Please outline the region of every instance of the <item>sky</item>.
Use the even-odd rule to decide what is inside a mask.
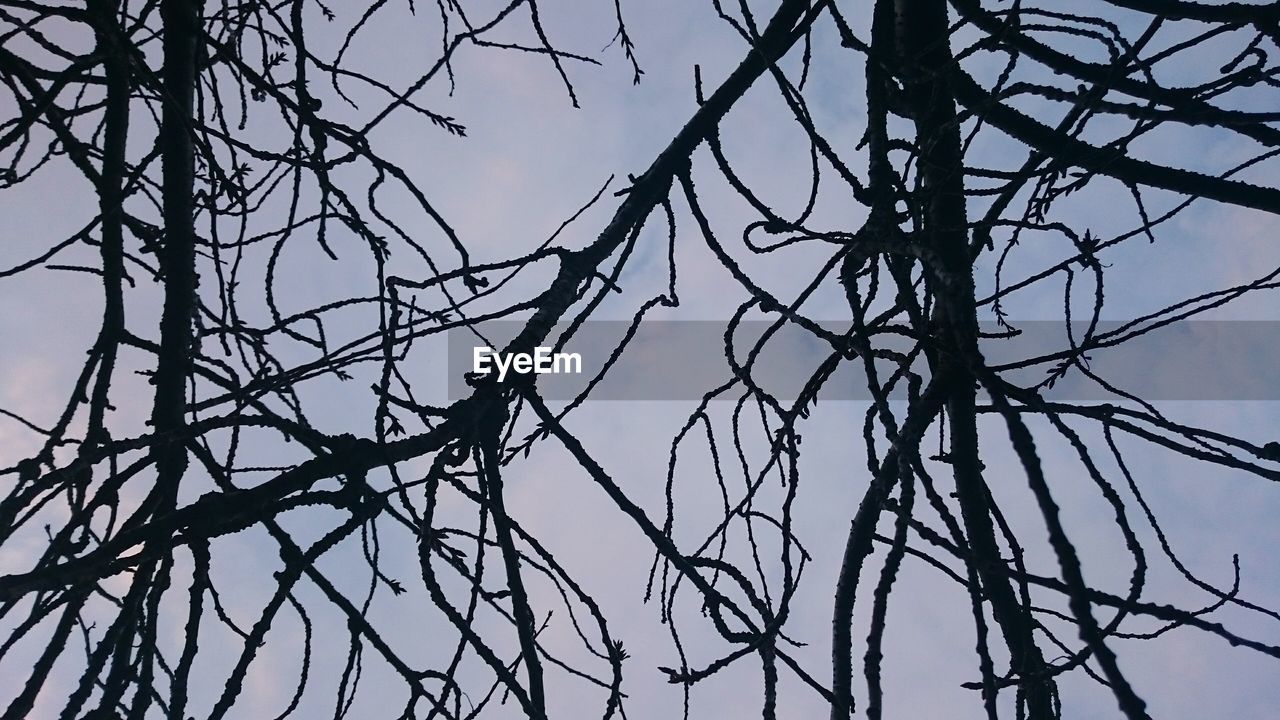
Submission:
[[[466,46],[454,60],[455,88],[437,79],[418,96],[423,104],[466,125],[466,138],[451,136],[410,112],[394,113],[369,136],[373,146],[404,169],[457,230],[476,264],[507,259],[541,244],[612,177],[604,196],[558,236],[557,244],[574,249],[594,240],[618,204],[615,192],[646,167],[696,108],[693,67],[711,88],[740,60],[744,44],[705,1],[650,0],[622,5],[644,74],[638,86],[613,37],[612,3],[540,2],[548,35],[561,47],[601,61],[565,64],[581,107],[574,108],[552,64],[543,56]],[[626,710],[632,720],[680,717],[681,694],[656,668],[680,662],[656,601],[642,601],[653,549],[558,445],[543,441],[507,470],[508,507],[600,604],[627,651]],[[1187,566],[1219,586],[1230,586],[1232,554],[1240,554],[1242,595],[1267,605],[1280,600],[1280,571],[1274,563],[1280,495],[1261,478],[1202,465],[1124,437],[1120,443],[1137,482]],[[848,524],[868,481],[861,438],[865,401],[821,402],[798,429],[804,439],[794,520],[798,538],[812,555],[787,625],[797,659],[825,683],[829,678],[831,598]],[[1153,244],[1139,237],[1109,254],[1106,319],[1125,321],[1201,291],[1246,282],[1280,266],[1276,219],[1265,214],[1201,202],[1161,227]],[[101,293],[92,274],[44,270],[0,279],[0,406],[46,426],[70,387],[100,321]],[[935,570],[908,557],[891,600],[885,644],[886,716],[981,718],[978,694],[959,686],[978,677],[967,594]],[[1114,640],[1122,666],[1158,718],[1268,717],[1280,703],[1275,662],[1191,629],[1146,642]],[[566,418],[566,426],[650,518],[661,521],[671,445],[693,402],[588,401]],[[761,81],[729,115],[720,135],[736,172],[785,216],[797,213],[808,199],[808,146],[773,85]],[[55,162],[25,183],[0,192],[0,269],[22,262],[83,225],[96,212],[92,192],[65,162]],[[1122,593],[1131,565],[1105,503],[1065,443],[1054,441],[1036,424],[1049,481],[1092,583]],[[281,250],[280,309],[284,316],[337,298],[375,293],[374,263],[359,239],[332,229],[335,262],[301,231]],[[816,124],[862,175],[866,159],[854,150],[866,123],[860,57],[840,48],[829,18],[814,32],[812,74],[804,92]],[[440,54],[438,15],[420,3],[415,16],[399,5],[375,15],[349,52],[351,62],[395,87],[403,87]],[[700,239],[678,201],[677,267],[681,306],[654,312],[656,320],[726,320],[746,296]],[[1040,519],[1000,422],[985,417],[980,428],[988,481],[1041,573],[1056,570]],[[230,616],[251,620],[269,593],[279,561],[264,532],[251,530],[218,540],[214,571]],[[406,596],[377,595],[368,616],[408,659],[437,663],[452,650],[453,637],[417,583]],[[298,669],[303,625],[286,613],[272,631],[232,717],[270,717],[287,705]],[[705,440],[692,436],[677,450],[675,541],[683,549],[699,544],[719,518],[722,502]],[[1234,134],[1210,128],[1151,133],[1132,148],[1147,159],[1204,171],[1228,167],[1257,150]],[[320,377],[300,389],[310,417],[323,432],[371,435],[375,402],[367,387],[377,371],[366,365],[351,383]],[[1280,437],[1280,407],[1264,400],[1159,403],[1168,417],[1261,443]],[[596,317],[623,321],[667,284],[666,228],[657,221],[642,232],[618,285]],[[345,658],[344,622],[309,585],[298,591],[317,629],[312,687],[299,709],[302,717],[333,711],[335,678]],[[740,718],[759,713],[760,664],[749,657],[693,689],[691,718]],[[1055,216],[1105,239],[1133,227],[1133,199],[1116,183],[1101,181],[1059,202]],[[827,257],[825,247],[752,258],[738,243],[729,246],[748,274],[782,297],[793,296]],[[695,154],[694,176],[711,222],[731,244],[750,215],[716,173],[705,146]],[[1146,598],[1197,608],[1212,599],[1177,576],[1134,507],[1130,513],[1153,563]],[[377,202],[445,268],[458,264],[445,238],[403,192],[384,186]],[[444,337],[433,336],[416,345],[401,367],[425,403],[448,400]],[[674,614],[691,667],[705,664],[727,649],[685,587]],[[367,672],[352,711],[355,717],[396,717],[404,692],[366,648]],[[548,678],[551,717],[590,717],[604,701],[601,691],[560,672]],[[116,436],[143,433],[151,396],[144,378],[125,375],[117,388]],[[1066,718],[1112,717],[1115,701],[1077,672],[1062,681]],[[1062,282],[1058,278],[1005,304],[1013,323],[1062,317]],[[550,583],[530,588],[535,608],[555,609],[545,635],[550,650],[581,658],[580,645]],[[319,565],[355,599],[369,581],[358,542],[343,543]],[[406,533],[384,523],[380,543],[387,574],[409,585],[417,580],[416,548]],[[824,175],[814,225],[856,229],[865,211]],[[1015,279],[1072,253],[1065,240],[1037,238],[1011,252],[1006,272]],[[779,696],[779,718],[823,717],[825,703],[783,670]],[[1211,78],[1242,36],[1228,35],[1212,57],[1170,64],[1168,81],[1188,85]],[[989,128],[975,139],[971,156],[995,168],[1017,166],[1025,151]],[[44,537],[37,522],[0,548],[0,573],[27,570]],[[1271,294],[1262,291],[1205,315],[1214,320],[1279,321]],[[210,622],[203,678],[219,678],[239,650],[239,639]],[[262,320],[265,249],[257,246],[244,265],[244,312]],[[1226,607],[1214,617],[1249,637],[1280,643],[1280,626],[1259,616]],[[0,466],[10,466],[37,448],[35,435],[0,417]],[[245,442],[245,457],[278,466],[301,458],[300,450],[262,434]],[[376,328],[377,314],[366,306],[334,314],[329,339],[358,337]],[[144,281],[129,296],[129,326],[154,332],[159,295]],[[315,538],[341,521],[337,513],[288,512],[280,522],[301,538]],[[24,643],[0,660],[0,694],[11,696],[39,643]],[[804,307],[812,318],[839,321],[848,313],[838,286],[830,283]],[[368,116],[378,102],[351,89],[357,110],[323,89],[327,116],[345,122]],[[554,265],[521,274],[495,301],[523,299],[545,286]],[[75,669],[69,661],[36,707],[36,718],[56,716]],[[405,278],[427,278],[427,265],[395,241],[387,271]],[[461,528],[474,524],[475,507],[451,493],[438,515]],[[855,609],[855,694],[864,694],[858,670],[870,602]],[[220,679],[193,686],[192,712],[201,717],[221,691]],[[242,137],[257,142],[287,142],[278,123],[253,121]],[[329,58],[341,39],[315,16],[312,49]],[[512,656],[515,639],[489,616],[476,627]],[[731,448],[726,401],[711,408],[719,449]],[[181,647],[181,607],[173,604],[163,622],[169,647]],[[975,269],[980,298],[992,289],[994,260],[986,254]],[[1018,106],[1048,123],[1059,117],[1049,103],[1019,100]],[[1231,96],[1238,108],[1270,108],[1266,91]],[[281,343],[277,351],[293,363],[314,359],[314,349]],[[1000,67],[978,54],[965,67],[988,81]],[[1146,199],[1152,216],[1173,205],[1175,197],[1153,192]],[[1111,137],[1125,126],[1101,121],[1090,126],[1090,139]],[[1194,30],[1172,25],[1152,43],[1170,45]],[[865,33],[867,6],[846,2],[846,14]],[[1275,186],[1275,165],[1263,164],[1248,177]],[[93,248],[71,248],[59,262],[92,261]],[[763,489],[763,505],[780,503],[783,488],[775,481]],[[147,150],[146,118],[138,118],[135,155]],[[1131,15],[1111,13],[1131,37],[1142,30]],[[349,168],[342,181],[368,186],[368,170]],[[1087,442],[1102,442],[1096,427],[1072,421]],[[184,589],[190,560],[179,558],[174,587]],[[528,41],[528,22],[512,22],[512,41]],[[745,561],[743,533],[735,534],[729,556]],[[884,554],[876,552],[862,578],[870,586]],[[336,8],[335,28],[347,26],[355,8]],[[482,717],[520,717],[509,702]],[[1078,289],[1072,309],[1085,313],[1090,292]],[[484,17],[496,3],[481,2],[467,12]],[[1061,47],[1096,53],[1068,36]],[[461,677],[479,679],[483,669],[467,664]],[[769,565],[764,571],[776,588],[781,569]],[[208,488],[195,481],[184,492],[193,498]],[[772,5],[756,1],[757,17],[767,17]],[[12,100],[2,97],[0,115],[12,115]],[[262,210],[279,222],[279,201]],[[418,460],[403,469],[411,475],[427,468]],[[1239,367],[1267,369],[1267,357]]]

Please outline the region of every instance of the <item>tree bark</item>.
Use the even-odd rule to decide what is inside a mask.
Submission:
[[[1020,687],[1030,720],[1052,719],[1054,687],[1050,679],[1040,676],[1045,668],[1044,658],[1034,639],[1034,620],[1019,600],[1003,567],[991,517],[979,454],[976,418],[976,377],[971,364],[978,356],[972,261],[968,251],[968,223],[964,190],[963,156],[954,98],[946,79],[955,61],[950,53],[946,0],[895,0],[895,23],[905,104],[914,119],[922,200],[923,242],[937,254],[934,322],[944,351],[938,354],[933,373],[947,385],[947,414],[950,438],[949,452],[965,533],[984,590],[1011,655],[1013,670],[1025,680]]]
[[[187,453],[177,435],[185,423],[187,381],[192,363],[192,325],[196,289],[194,219],[194,159],[192,133],[193,104],[196,76],[195,56],[200,23],[201,0],[162,0],[161,11],[164,26],[162,79],[165,94],[160,135],[162,166],[162,198],[165,238],[159,257],[164,279],[164,302],[160,330],[160,348],[154,381],[155,393],[151,421],[158,436],[165,439],[155,445],[160,500],[176,495],[176,486],[187,466]]]

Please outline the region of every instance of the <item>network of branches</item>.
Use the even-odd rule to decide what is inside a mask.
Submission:
[[[524,524],[503,490],[536,450],[553,445],[567,459],[560,478],[598,495],[651,545],[653,567],[634,570],[671,636],[674,662],[663,670],[686,707],[702,681],[750,665],[762,717],[779,717],[781,676],[822,698],[833,718],[882,717],[886,618],[902,563],[925,562],[968,594],[974,653],[973,699],[988,717],[1061,718],[1065,673],[1092,677],[1127,718],[1149,717],[1142,686],[1127,679],[1118,645],[1175,633],[1208,633],[1270,662],[1280,647],[1234,632],[1211,615],[1226,605],[1280,619],[1239,587],[1211,583],[1181,558],[1140,489],[1130,452],[1169,453],[1272,481],[1280,479],[1276,447],[1168,419],[1157,406],[1092,373],[1087,355],[1277,286],[1278,267],[1245,284],[1198,292],[1104,332],[1106,276],[1122,269],[1120,248],[1153,242],[1189,208],[1215,204],[1258,214],[1280,214],[1280,191],[1256,180],[1280,150],[1280,113],[1257,111],[1277,96],[1280,5],[1140,0],[1074,3],[794,0],[710,3],[726,29],[740,37],[740,59],[722,79],[697,70],[689,91],[697,101],[667,145],[623,184],[603,187],[582,210],[616,204],[588,242],[569,243],[582,211],[534,249],[473,263],[469,237],[413,178],[420,171],[376,140],[384,123],[405,121],[467,143],[465,121],[441,112],[465,55],[508,52],[556,73],[568,105],[580,105],[573,80],[602,62],[622,63],[640,84],[645,49],[623,20],[646,7],[613,5],[616,25],[596,39],[560,34],[535,0],[468,9],[458,0],[385,0],[349,5],[309,0],[93,0],[58,3],[0,0],[0,73],[7,105],[0,131],[0,186],[9,191],[54,172],[98,209],[73,235],[40,238],[32,256],[0,269],[6,284],[90,274],[102,289],[83,304],[102,321],[70,386],[38,415],[4,407],[2,421],[37,439],[21,458],[6,452],[0,534],[8,564],[0,581],[5,718],[298,717],[315,697],[333,714],[472,719],[502,708],[545,720],[555,692],[573,692],[576,717],[643,715],[646,698],[627,693],[628,655],[608,606]],[[502,317],[524,323],[507,352],[563,344],[614,295],[633,303],[633,326],[680,305],[679,248],[707,248],[742,293],[723,346],[725,377],[670,434],[665,517],[646,511],[619,482],[606,454],[571,432],[572,416],[591,395],[553,404],[527,376],[472,378],[470,397],[434,406],[414,384],[432,338]],[[801,432],[826,381],[845,363],[866,373],[865,467],[838,469],[860,496],[836,577],[805,575],[813,551],[792,515],[801,490]],[[785,210],[741,173],[720,131],[748,91],[778,98],[810,169],[804,206]],[[1112,592],[1087,581],[1088,561],[1074,546],[1036,442],[1065,442],[1077,456],[1069,481],[1090,483],[1109,506],[1132,571],[1127,587]],[[749,319],[805,329],[830,349],[796,398],[778,398],[757,380],[755,362],[773,331],[748,348],[734,344],[734,329]],[[1020,295],[1060,292],[1069,341],[1061,350],[1004,367],[983,360],[979,317],[992,317],[1013,338]],[[866,119],[859,143],[835,141],[810,111],[815,44],[833,41]],[[379,76],[370,28],[392,16],[439,45],[412,82],[394,86]],[[1174,128],[1216,133],[1251,151],[1231,167],[1191,169],[1146,153],[1144,140]],[[829,665],[801,652],[791,605],[803,581],[831,597]],[[1099,236],[1063,204],[1099,188],[1128,202],[1127,230]],[[784,295],[751,258],[817,250],[826,260],[800,292]],[[639,298],[619,281],[638,244],[664,242],[665,292]],[[676,540],[678,485],[715,482],[724,502],[720,517],[684,517],[703,541]],[[300,290],[297,267],[343,256],[371,292]],[[1152,563],[1171,564],[1207,601],[1187,608],[1143,594]],[[367,388],[370,423],[352,433],[322,397],[334,383]],[[1115,396],[1106,404],[1048,400],[1043,391],[1067,373],[1086,375]],[[805,301],[834,287],[848,303],[843,333],[809,315]],[[285,707],[245,707],[254,673],[291,690]],[[1030,537],[1008,518],[1011,487],[1034,496],[1039,533]],[[977,439],[998,427],[1020,465],[984,464]],[[699,444],[711,451],[714,474],[681,473],[676,451]],[[711,187],[740,204],[731,228],[704,209]],[[250,578],[234,574],[246,546],[270,558],[274,571]],[[823,202],[857,208],[855,226],[826,226]],[[678,627],[709,627],[719,646],[688,648]],[[1041,367],[1044,383],[1018,386],[1008,372]],[[1047,544],[1053,564],[1028,560],[1028,544]],[[411,558],[414,577],[398,577],[387,558]],[[546,640],[567,626],[579,649]],[[977,153],[993,137],[1018,152]],[[429,642],[407,641],[412,627],[429,628]],[[549,278],[533,293],[516,276]]]

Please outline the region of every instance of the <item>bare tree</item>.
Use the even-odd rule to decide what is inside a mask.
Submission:
[[[1112,329],[1104,325],[1107,278],[1125,270],[1122,249],[1151,242],[1191,207],[1214,203],[1263,216],[1280,213],[1280,191],[1263,181],[1280,145],[1275,99],[1280,5],[1117,0],[1056,8],[969,0],[855,3],[780,0],[766,21],[749,2],[711,4],[741,41],[741,59],[717,84],[695,67],[696,108],[661,152],[610,197],[603,187],[580,212],[615,201],[611,219],[581,247],[552,238],[498,260],[472,261],[467,229],[454,227],[378,130],[405,117],[429,131],[465,137],[465,123],[436,110],[461,52],[520,53],[552,67],[574,107],[578,66],[600,61],[568,49],[535,0],[512,0],[480,12],[453,0],[337,7],[317,1],[99,0],[58,4],[0,0],[0,73],[11,105],[0,129],[1,182],[14,189],[43,173],[76,173],[96,196],[97,214],[72,236],[41,238],[39,254],[0,270],[5,282],[89,272],[101,281],[101,323],[74,384],[38,418],[3,409],[4,420],[40,439],[35,453],[7,460],[0,540],[27,568],[0,577],[6,718],[295,716],[317,694],[344,718],[364,692],[386,716],[471,718],[504,705],[541,719],[565,677],[608,718],[647,704],[624,690],[625,647],[583,578],[524,524],[507,488],[534,448],[556,447],[565,473],[588,481],[652,546],[647,585],[680,663],[663,671],[685,698],[702,682],[750,663],[763,717],[780,716],[782,678],[820,697],[834,719],[887,712],[881,669],[894,584],[905,561],[926,563],[968,593],[978,679],[969,685],[987,717],[1064,717],[1060,679],[1071,672],[1097,680],[1126,718],[1149,718],[1143,687],[1129,680],[1118,644],[1197,630],[1275,660],[1280,647],[1230,629],[1210,615],[1228,605],[1279,621],[1259,600],[1209,582],[1180,558],[1135,479],[1134,453],[1168,453],[1274,482],[1280,447],[1169,419],[1158,406],[1093,372],[1088,357],[1277,285],[1278,267],[1240,285],[1201,290]],[[571,402],[551,402],[528,374],[472,376],[469,396],[439,407],[413,386],[426,342],[506,317],[523,323],[504,353],[565,346],[611,295],[632,303],[631,329],[597,370],[603,376],[654,311],[680,308],[677,246],[705,246],[743,294],[724,340],[725,383],[708,390],[674,434],[663,518],[653,518],[616,478],[608,456],[571,429],[593,386]],[[865,469],[827,468],[862,494],[842,549],[808,547],[792,513],[800,493],[801,431],[834,372],[852,364],[866,377]],[[806,202],[795,212],[750,186],[720,133],[748,91],[777,94],[811,164]],[[1084,477],[1109,506],[1133,572],[1118,592],[1092,581],[1054,496]],[[397,88],[360,57],[371,25],[389,14],[440,41],[433,62]],[[1063,287],[1065,346],[1004,365],[985,359],[983,347],[1018,336],[1018,303]],[[808,85],[817,58],[837,58],[867,117],[860,143],[846,144],[816,121]],[[757,360],[782,327],[809,332],[828,354],[792,399],[771,394]],[[1143,141],[1187,127],[1244,144],[1250,155],[1212,171],[1177,166]],[[801,581],[831,597],[830,665],[817,665],[790,635]],[[286,708],[245,708],[245,686],[269,646],[299,659]],[[275,573],[253,580],[257,615],[240,618],[226,608],[237,537],[279,559]],[[702,544],[676,538],[677,483],[718,483],[724,513],[695,519]],[[665,290],[638,300],[619,280],[641,242],[666,242]],[[373,292],[302,291],[299,256],[348,261]],[[1132,199],[1126,231],[1098,236],[1070,202],[1095,191]],[[1166,562],[1210,599],[1204,608],[1144,596],[1150,566]],[[323,401],[328,387],[367,386],[371,424],[353,434]],[[623,14],[648,11],[615,3],[612,47],[638,84],[643,74]],[[777,268],[817,252],[824,260],[798,293],[753,260],[765,255]],[[1046,392],[1067,375],[1089,378],[1113,398],[1103,403],[1055,399]],[[847,303],[840,331],[810,315],[808,302],[835,287]],[[680,638],[690,622],[720,638],[711,661],[693,660]],[[714,473],[680,475],[677,449],[705,444]],[[979,437],[1007,436],[1018,465],[994,464]],[[570,626],[580,646],[571,658],[543,635],[550,625]],[[804,575],[813,554],[842,554],[837,577]],[[420,622],[433,630],[431,648],[406,647],[398,628]],[[1078,465],[1055,473],[1037,447],[1066,446]],[[768,321],[770,330],[746,348],[733,340],[747,321]],[[412,554],[418,577],[397,579],[384,557]],[[832,227],[821,204],[855,208],[856,224]],[[396,616],[370,610],[387,593],[414,598]],[[724,228],[709,191],[734,198],[733,228]],[[1025,245],[1057,248],[1028,262],[1011,261]],[[344,658],[330,676],[311,672],[324,655]],[[302,642],[268,635],[296,620]],[[1038,509],[1035,535],[1013,514]]]

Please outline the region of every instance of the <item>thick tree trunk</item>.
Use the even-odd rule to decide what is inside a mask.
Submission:
[[[160,258],[165,291],[158,362],[155,377],[155,397],[151,420],[160,441],[155,444],[161,503],[175,494],[177,483],[186,469],[187,455],[179,436],[185,423],[187,379],[191,369],[192,325],[196,286],[193,214],[194,210],[193,191],[194,164],[192,134],[193,101],[196,73],[195,58],[200,19],[200,0],[163,0],[161,7],[164,26],[162,79],[165,92],[160,141],[163,169],[162,196],[165,236]]]
[[[1046,665],[1035,640],[1033,618],[1018,598],[1004,568],[994,530],[979,453],[976,420],[976,377],[971,363],[977,359],[977,327],[964,186],[963,156],[954,100],[945,79],[952,62],[945,0],[895,0],[895,19],[906,106],[915,121],[924,241],[936,254],[938,267],[934,267],[936,302],[934,319],[944,351],[938,354],[934,374],[947,382],[947,413],[950,435],[949,451],[964,528],[973,562],[1010,653],[1014,671],[1024,678],[1022,689],[1030,720],[1053,718],[1053,683],[1040,675]]]

